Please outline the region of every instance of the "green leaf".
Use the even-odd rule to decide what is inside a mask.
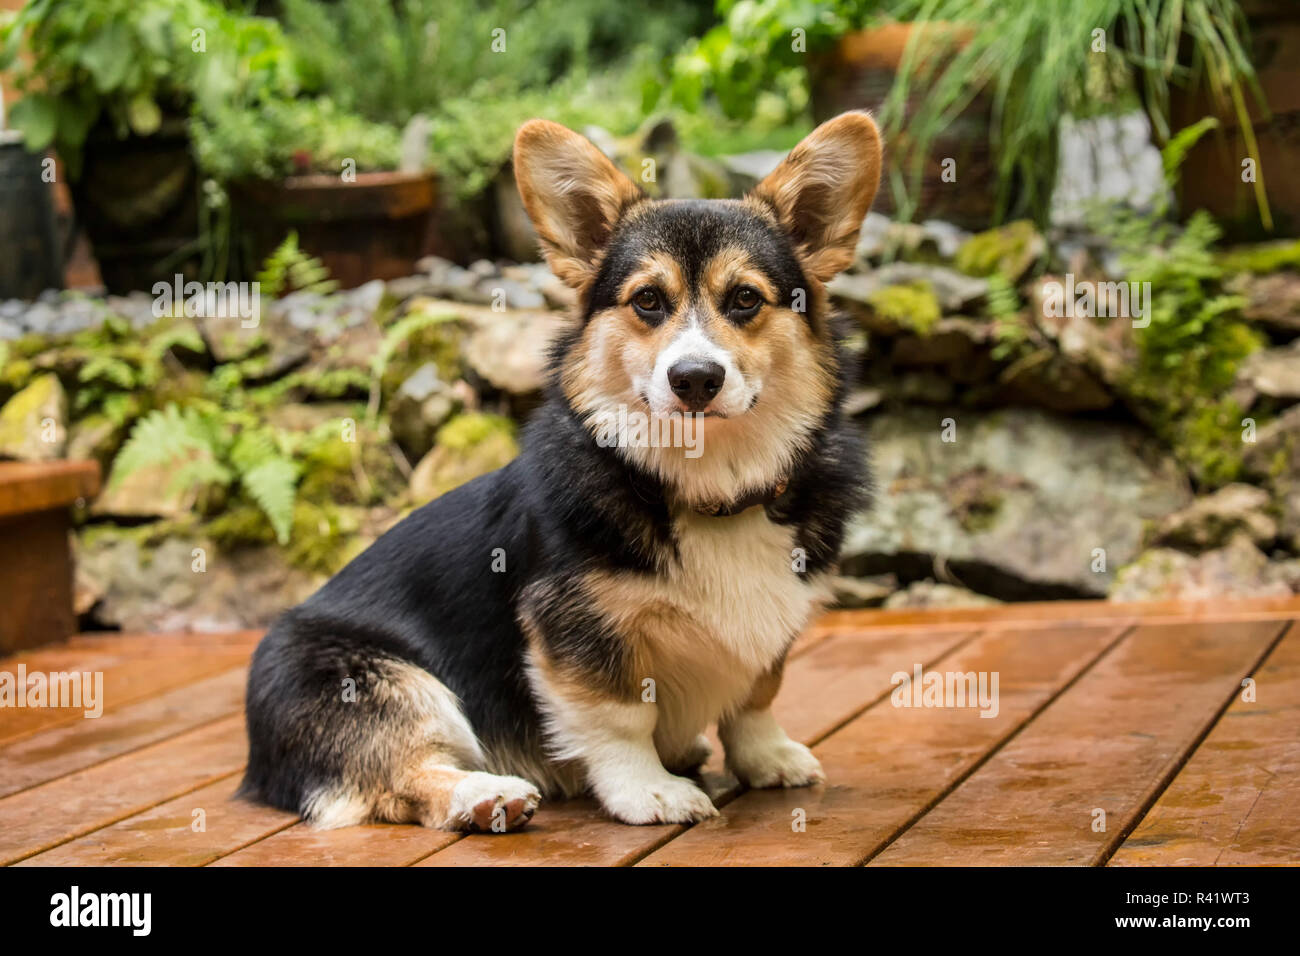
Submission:
[[[157,131],[161,124],[162,114],[157,104],[149,94],[141,93],[132,99],[128,105],[127,111],[128,121],[133,131],[138,135],[147,136]]]
[[[298,473],[298,467],[285,458],[278,457],[265,460],[242,476],[241,485],[267,516],[276,534],[277,540],[282,545],[288,542],[292,523]]]
[[[90,73],[100,94],[117,90],[125,78],[133,58],[134,51],[128,24],[121,20],[111,20],[82,47],[79,59],[81,63]]]
[[[12,126],[22,132],[27,149],[33,152],[43,151],[53,141],[58,124],[59,109],[57,101],[49,95],[40,93],[29,93],[17,102],[12,108],[9,114],[9,121]]]

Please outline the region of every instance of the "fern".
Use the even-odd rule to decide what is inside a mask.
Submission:
[[[262,271],[257,274],[257,280],[260,284],[260,291],[273,298],[277,298],[295,291],[303,291],[325,295],[337,290],[338,284],[330,278],[328,270],[319,259],[310,255],[300,248],[297,232],[292,230],[266,260]]]
[[[263,460],[241,476],[241,487],[259,506],[270,522],[280,545],[288,543],[292,526],[297,483],[299,476],[298,466],[286,458],[275,456]]]
[[[195,493],[205,487],[230,487],[235,485],[262,510],[281,544],[288,543],[292,523],[299,469],[281,447],[273,431],[260,427],[253,416],[238,412],[192,406],[182,409],[172,404],[139,420],[114,463],[110,486],[116,486],[132,473],[147,467],[165,467],[171,474],[167,490]]]
[[[372,422],[378,413],[382,379],[395,352],[412,336],[421,330],[430,326],[460,319],[460,314],[454,311],[433,311],[413,310],[390,327],[385,334],[379,349],[371,360],[370,392],[367,413]]]
[[[173,491],[203,483],[227,485],[233,480],[234,474],[219,461],[220,439],[210,420],[194,408],[181,409],[170,403],[165,409],[154,412],[138,421],[114,462],[109,486],[116,487],[131,474],[148,467],[167,466],[173,473],[167,490]]]

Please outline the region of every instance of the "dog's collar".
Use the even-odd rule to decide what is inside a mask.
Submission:
[[[788,478],[783,477],[770,487],[751,492],[729,502],[721,501],[699,506],[694,509],[698,514],[715,517],[727,517],[736,515],[752,507],[759,505],[766,507],[775,503],[788,489]]]

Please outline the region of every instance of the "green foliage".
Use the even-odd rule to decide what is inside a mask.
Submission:
[[[544,91],[568,77],[588,77],[592,70],[621,64],[630,56],[647,50],[650,55],[663,55],[706,24],[699,4],[683,0],[658,3],[651,16],[644,7],[597,0],[495,0],[474,4],[451,0],[346,0],[328,4],[307,0],[282,0],[286,27],[298,52],[305,84],[331,97],[344,108],[374,120],[400,125],[420,111],[436,117],[454,100],[499,101],[526,91]]]
[[[213,0],[30,0],[0,31],[0,70],[13,69],[16,85],[25,95],[14,104],[9,117],[33,152],[55,145],[74,178],[80,174],[82,149],[92,128],[103,118],[118,138],[156,133],[167,114],[182,115],[193,107],[210,108],[227,99],[236,84],[284,94],[293,90],[295,74],[275,22],[234,14]],[[18,57],[25,52],[29,63]]]
[[[274,435],[251,419],[225,413],[214,407],[167,405],[138,420],[114,462],[109,485],[118,485],[133,473],[145,468],[162,468],[169,476],[167,492],[197,495],[209,488],[235,489],[261,509],[281,545],[287,542],[292,523],[299,469],[282,450]]]
[[[883,318],[924,335],[929,333],[942,316],[940,304],[931,284],[922,280],[911,283],[884,286],[868,294],[868,303]]]
[[[1239,273],[1266,274],[1285,269],[1300,270],[1300,240],[1285,240],[1278,242],[1272,242],[1234,248],[1222,253],[1217,260],[1219,264],[1227,273]]]
[[[1113,242],[1128,281],[1150,282],[1149,326],[1134,330],[1138,359],[1122,386],[1135,409],[1171,446],[1199,482],[1212,487],[1234,480],[1241,468],[1240,409],[1227,395],[1243,359],[1266,344],[1259,332],[1239,317],[1245,300],[1222,290],[1227,273],[1211,251],[1221,232],[1208,213],[1196,212],[1183,229],[1154,217],[1116,208],[1105,221],[1095,216],[1095,226]]]
[[[275,299],[296,291],[305,291],[321,295],[329,294],[337,289],[337,282],[330,279],[328,270],[321,261],[302,250],[299,245],[297,232],[292,230],[267,259],[257,277],[261,292]]]
[[[455,310],[432,311],[417,309],[411,311],[392,325],[385,333],[379,349],[372,359],[369,386],[369,417],[373,423],[378,412],[384,376],[395,353],[413,337],[422,330],[446,323],[458,321],[462,316]]]
[[[1218,112],[1236,116],[1251,155],[1259,159],[1244,90],[1258,91],[1254,71],[1244,49],[1245,18],[1235,0],[1075,0],[1066,16],[1058,5],[1037,0],[900,0],[892,9],[900,19],[930,26],[913,30],[899,76],[882,110],[887,139],[896,142],[893,163],[906,175],[905,190],[914,196],[934,142],[980,92],[991,97],[994,123],[990,136],[997,160],[997,215],[1030,215],[1045,222],[1056,175],[1059,125],[1065,115],[1086,115],[1133,100],[1133,76],[1144,90],[1143,100],[1159,141],[1169,142],[1169,87],[1207,87]],[[1271,224],[1261,181],[1255,191],[1264,223]],[[1104,31],[1105,51],[1096,48],[1096,30]]]
[[[195,116],[190,129],[195,154],[201,167],[210,175],[224,182],[248,178],[271,179],[312,172],[339,174],[345,161],[354,162],[356,172],[397,169],[399,160],[401,132],[394,126],[372,122],[339,108],[329,98],[308,99],[269,99],[255,106],[239,101],[220,104]]]
[[[988,290],[986,298],[986,310],[992,319],[995,344],[992,350],[993,357],[1000,361],[1016,359],[1023,353],[1030,339],[1030,334],[1024,311],[1024,305],[1013,283],[1001,271],[995,271],[988,277]]]
[[[646,102],[657,102],[665,94],[669,101],[691,113],[701,112],[709,96],[727,118],[788,122],[801,115],[807,108],[809,96],[806,68],[808,54],[820,50],[844,32],[865,22],[883,3],[866,0],[717,0],[716,11],[721,21],[701,37],[688,41],[670,62],[666,80],[648,79],[646,89]]]

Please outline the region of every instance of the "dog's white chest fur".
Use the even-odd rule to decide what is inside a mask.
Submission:
[[[716,518],[688,513],[675,521],[678,558],[660,573],[624,581],[620,601],[637,619],[638,658],[654,683],[659,716],[655,737],[662,753],[686,745],[708,725],[745,704],[756,681],[782,658],[793,637],[803,628],[816,603],[823,597],[824,577],[804,575],[792,528],[774,523],[757,507],[732,517]]]
[[[784,651],[793,635],[803,628],[819,588],[802,572],[801,556],[796,549],[793,528],[771,522],[762,508],[754,507],[736,516],[725,518],[706,517],[690,513],[676,520],[679,560],[665,577],[665,598],[696,618],[712,637],[711,653],[723,652],[757,674],[769,668]]]

